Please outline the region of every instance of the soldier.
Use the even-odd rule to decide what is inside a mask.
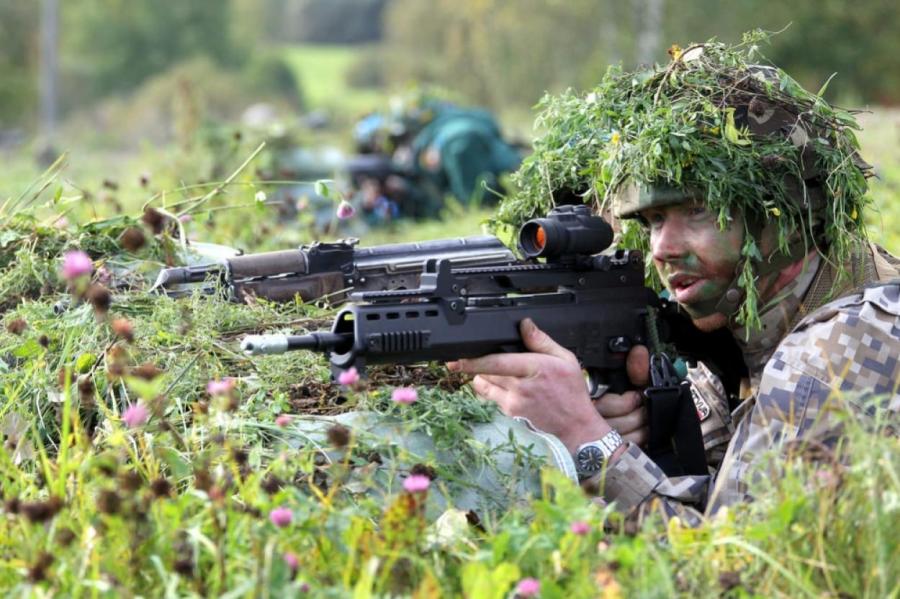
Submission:
[[[610,152],[610,172],[622,171],[607,189],[618,217],[642,221],[653,262],[670,295],[702,331],[729,329],[740,347],[748,374],[737,399],[729,397],[719,378],[701,361],[688,371],[709,467],[708,474],[669,476],[642,449],[648,434],[644,396],[638,391],[603,395],[595,405],[588,396],[577,359],[528,321],[521,326],[528,353],[494,355],[451,363],[451,369],[476,375],[471,385],[479,396],[496,402],[506,415],[525,418],[538,429],[558,437],[572,455],[582,481],[623,512],[643,514],[657,505],[666,517],[677,515],[692,523],[726,505],[751,499],[748,489],[767,451],[785,454],[802,443],[832,442],[839,434],[840,406],[862,415],[874,395],[894,413],[900,410],[900,261],[864,238],[861,209],[869,167],[858,158],[841,120],[822,117],[831,108],[773,69],[725,62],[699,48],[647,79],[647,97],[632,83],[633,106],[658,108],[661,103],[677,100],[682,108],[695,99],[705,115],[722,115],[723,133],[701,123],[685,128],[673,142],[695,153],[683,163],[692,169],[703,159],[697,148],[706,147],[729,158],[708,161],[718,172],[662,176],[658,162],[649,173],[639,169],[653,160],[620,161],[622,148]],[[628,376],[638,390],[648,385],[648,351],[636,346],[627,357]],[[671,129],[651,124],[634,134],[635,144],[672,144]],[[782,147],[781,155],[759,155],[759,147]],[[729,182],[744,193],[720,193]],[[701,92],[688,86],[702,80]]]

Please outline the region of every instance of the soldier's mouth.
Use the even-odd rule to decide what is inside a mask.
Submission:
[[[680,303],[691,303],[702,290],[702,283],[706,280],[701,276],[680,273],[670,276],[667,281],[669,288],[676,301]]]

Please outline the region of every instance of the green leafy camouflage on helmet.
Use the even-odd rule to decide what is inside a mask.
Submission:
[[[755,282],[759,274],[815,248],[835,261],[844,262],[865,235],[863,213],[870,167],[857,156],[856,121],[851,113],[831,106],[818,95],[808,92],[778,68],[760,65],[756,47],[767,35],[754,31],[738,46],[710,43],[693,45],[682,51],[673,45],[670,63],[632,73],[613,66],[591,93],[579,95],[568,92],[557,98],[545,98],[538,121],[547,131],[535,144],[536,153],[516,175],[522,192],[501,209],[501,218],[538,203],[521,197],[523,193],[539,194],[543,202],[564,186],[626,218],[649,206],[671,204],[688,198],[705,202],[724,229],[735,213],[744,216],[743,261],[733,283],[741,292],[726,311],[751,328],[758,323]],[[763,227],[770,227],[778,244],[775,252],[763,257],[758,244]],[[631,242],[643,234],[626,223],[626,233]]]

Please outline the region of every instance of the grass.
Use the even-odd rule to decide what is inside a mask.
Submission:
[[[350,117],[359,116],[376,109],[383,108],[386,103],[386,96],[383,91],[351,88],[347,81],[347,73],[362,53],[368,50],[364,47],[353,47],[305,44],[288,46],[283,48],[285,58],[295,71],[310,109],[325,109]]]
[[[180,300],[147,296],[140,287],[172,254],[171,238],[153,235],[136,216],[149,199],[173,212],[216,186],[182,187],[188,173],[211,160],[208,156],[167,157],[161,148],[114,168],[91,157],[72,156],[78,172],[48,173],[45,192],[24,194],[16,207],[0,208],[0,427],[4,434],[0,457],[0,591],[9,596],[283,597],[510,597],[523,577],[539,579],[542,597],[900,597],[900,443],[886,413],[874,409],[872,420],[848,420],[846,439],[824,463],[798,453],[754,491],[757,502],[729,510],[696,529],[652,518],[640,528],[622,522],[551,470],[543,473],[541,498],[502,497],[509,509],[480,508],[475,515],[447,508],[440,496],[465,487],[474,470],[496,468],[496,451],[472,441],[468,428],[493,416],[462,384],[439,367],[379,369],[368,386],[353,391],[331,384],[323,359],[299,353],[250,360],[237,350],[242,334],[260,331],[314,330],[327,326],[332,313],[310,305],[256,303],[241,306],[199,296]],[[312,238],[298,221],[278,222],[272,208],[253,199],[260,186],[253,165],[235,174],[235,183],[198,208],[185,226],[190,237],[257,250],[289,247]],[[871,236],[898,250],[900,159],[895,112],[879,111],[867,118],[861,139],[865,156],[877,157],[872,196],[880,212]],[[107,314],[83,302],[59,314],[53,306],[72,297],[58,273],[61,251],[77,246],[90,252],[98,264],[137,263],[137,289],[117,291]],[[489,211],[450,207],[443,222],[407,224],[365,235],[364,244],[476,234]],[[376,413],[397,425],[402,434],[389,435],[296,427],[311,414],[334,415],[356,408]],[[134,252],[122,252],[118,240],[126,227],[143,227],[149,243]],[[406,493],[400,484],[411,472],[437,475],[427,493]],[[437,450],[414,453],[397,441],[415,433],[435,439]],[[421,399],[410,407],[393,404],[388,397],[396,386],[415,386]],[[148,421],[127,426],[123,414],[136,403],[149,410]],[[247,139],[225,163],[231,173],[255,146]],[[234,388],[211,396],[208,381],[235,378]],[[17,197],[24,186],[5,178],[0,198]],[[521,468],[535,473],[526,448],[513,447]],[[288,525],[275,524],[270,515],[282,507],[291,511]],[[138,175],[153,164],[151,184],[143,188]],[[17,177],[35,177],[34,171],[16,166]],[[588,523],[586,534],[573,531],[574,522]],[[52,225],[64,213],[69,225]]]

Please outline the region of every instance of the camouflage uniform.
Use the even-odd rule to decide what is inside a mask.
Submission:
[[[856,412],[862,409],[860,403],[864,396],[884,396],[890,410],[900,413],[900,273],[897,259],[871,244],[841,269],[813,253],[802,273],[761,312],[762,328],[748,337],[745,330],[735,330],[750,374],[745,390],[746,399],[731,412],[722,382],[701,362],[689,371],[702,428],[710,475],[669,477],[636,445],[629,443],[624,454],[605,473],[585,482],[586,487],[600,488],[606,501],[614,502],[621,511],[642,515],[658,508],[666,518],[677,515],[691,523],[698,523],[703,513],[711,514],[723,506],[750,499],[747,488],[762,455],[772,449],[787,453],[790,442],[833,442],[838,431],[837,404],[845,399]],[[829,294],[840,270],[848,274],[836,293]]]

